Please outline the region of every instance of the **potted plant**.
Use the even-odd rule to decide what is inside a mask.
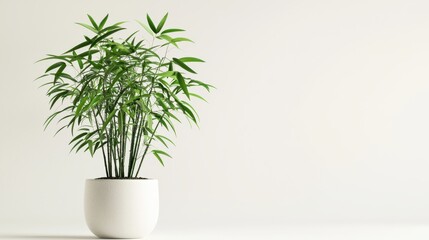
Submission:
[[[187,38],[173,36],[185,30],[176,28],[164,28],[168,13],[156,24],[147,14],[146,23],[138,22],[150,35],[152,39],[146,40],[140,37],[141,32],[136,31],[128,35],[124,35],[124,22],[107,25],[108,14],[98,23],[88,14],[89,24],[77,23],[91,32],[91,36],[84,36],[84,40],[61,55],[49,55],[42,60],[54,61],[40,78],[49,79],[42,85],[47,87],[47,95],[50,99],[50,109],[57,109],[45,120],[45,128],[55,120],[60,124],[58,131],[69,128],[73,137],[70,143],[72,150],[89,152],[93,156],[97,153],[101,154],[104,161],[105,177],[87,180],[85,188],[85,214],[87,225],[94,234],[102,238],[137,238],[147,236],[155,227],[158,216],[158,183],[156,179],[143,178],[139,176],[143,161],[151,156],[164,166],[164,157],[171,157],[163,150],[154,148],[156,142],[166,147],[174,143],[164,134],[175,130],[174,125],[184,117],[197,125],[197,113],[189,101],[195,98],[204,100],[198,93],[198,88],[209,91],[213,86],[187,76],[196,73],[188,64],[204,61],[194,57],[169,57],[169,49],[178,47],[183,42],[193,42]],[[117,37],[121,33],[124,37]]]

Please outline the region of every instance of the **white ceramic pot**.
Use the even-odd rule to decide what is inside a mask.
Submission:
[[[158,183],[156,179],[89,179],[86,181],[84,202],[85,216],[88,227],[95,235],[101,238],[143,238],[150,234],[157,223],[159,206]]]

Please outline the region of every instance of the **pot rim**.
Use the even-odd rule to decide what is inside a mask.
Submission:
[[[156,181],[159,179],[151,178],[94,178],[96,179],[91,178],[93,179],[86,179],[86,181]]]

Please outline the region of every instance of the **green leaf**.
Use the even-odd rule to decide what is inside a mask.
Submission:
[[[189,108],[196,116],[196,120],[200,119],[199,118],[198,114],[195,109],[192,105],[184,101],[182,101],[182,105],[183,104],[189,107]]]
[[[114,109],[108,116],[105,120],[105,121],[100,129],[100,132],[104,132],[104,131],[107,126],[111,121],[117,111],[117,109]]]
[[[176,58],[173,58],[173,62],[181,67],[187,71],[195,74],[196,72],[180,60]]]
[[[167,29],[162,32],[160,33],[163,34],[164,34],[176,32],[181,32],[186,30],[180,29]]]
[[[157,158],[160,163],[164,166],[164,164],[162,158],[161,159],[160,155],[164,155],[171,158],[171,156],[163,151],[159,150],[152,150],[153,155]]]
[[[68,79],[76,83],[79,82],[74,78],[69,75],[69,74],[62,72],[63,73],[59,74],[62,79]]]
[[[55,112],[48,117],[45,121],[43,125],[45,126],[44,129],[46,129],[55,117],[64,112],[73,108],[73,106],[69,106],[59,111]]]
[[[84,68],[83,67],[83,65],[81,57],[78,57],[75,51],[73,51],[73,55],[74,57],[77,61],[80,69]]]
[[[54,69],[62,66],[66,64],[63,62],[58,62],[54,64],[53,63],[50,67],[49,66],[45,72],[46,73]]]
[[[73,138],[69,143],[70,144],[71,144],[76,141],[82,138],[87,135],[87,132],[83,132],[85,133],[82,133]]]
[[[81,115],[81,112],[86,102],[87,102],[88,96],[84,96],[86,97],[83,97],[80,101],[79,105],[76,107],[75,116],[77,117]]]
[[[75,23],[77,24],[84,27],[97,34],[98,32],[95,28],[91,26],[84,23]]]
[[[199,100],[204,100],[202,101],[207,102],[207,100],[201,96],[197,94],[193,93],[190,93],[190,97],[191,96],[201,99]]]
[[[162,34],[157,37],[157,38],[166,40],[168,43],[172,44],[178,48],[178,45],[172,40],[174,39],[169,36],[164,34]]]
[[[118,22],[111,26],[119,26],[127,22],[128,21],[120,21],[122,22]]]
[[[99,25],[99,26],[100,31],[104,26],[109,16],[109,14],[107,14],[102,20]]]
[[[152,150],[153,153],[158,153],[156,154],[164,155],[168,157],[172,158],[169,154],[161,150]]]
[[[92,157],[94,156],[94,150],[93,145],[94,147],[93,142],[92,140],[88,140],[87,142],[88,144],[88,148],[87,148],[89,151]]]
[[[88,144],[88,141],[85,141],[80,145],[79,146],[76,150],[76,153],[80,151],[78,150],[81,150],[84,146]]]
[[[184,111],[185,115],[189,117],[194,123],[197,123],[197,120],[191,109],[190,109],[182,103],[179,104],[179,105],[182,110]]]
[[[190,98],[190,97],[188,89],[185,81],[182,75],[180,74],[182,73],[177,72],[176,75],[178,81],[181,88],[184,92],[186,96],[187,96],[189,100]]]
[[[175,115],[170,112],[166,112],[167,115],[175,120],[180,123],[181,123],[180,119],[178,119]]]
[[[87,15],[91,23],[96,30],[99,30],[99,28],[96,23],[92,17],[93,16],[90,16],[89,14]]]
[[[157,29],[154,24],[152,20],[149,15],[148,13],[146,17],[147,19],[147,21],[151,30],[155,33],[158,33]]]
[[[60,78],[60,77],[63,71],[66,67],[66,65],[64,62],[58,69],[56,73],[55,72],[54,83]]]
[[[60,112],[56,112],[52,114],[45,120],[44,125],[45,126],[44,128],[46,131],[46,129],[50,124],[55,117],[60,114]]]
[[[64,53],[69,53],[84,47],[90,45],[91,43],[91,41],[86,41],[84,42],[83,42],[77,45],[71,49]]]
[[[153,154],[162,165],[163,166],[165,166],[162,159],[157,153],[153,152]]]
[[[66,125],[62,127],[57,130],[54,135],[55,136],[60,132],[68,126]]]
[[[158,34],[159,31],[160,32],[166,21],[168,16],[168,13],[166,13],[159,23],[156,29]]]
[[[129,41],[133,36],[139,32],[139,30],[138,30],[134,32],[130,35],[124,40],[124,43]]]
[[[153,125],[152,116],[149,114],[147,118],[146,125],[147,128],[152,131],[153,129]]]
[[[126,22],[120,22],[120,24],[119,22],[117,26],[116,24],[111,26],[110,26],[103,29],[99,29],[101,30],[98,32],[99,35],[105,32],[120,28],[121,28],[120,25],[121,24]]]
[[[183,57],[178,59],[180,60],[180,61],[184,63],[187,62],[206,62],[203,60],[198,58],[192,57]]]
[[[68,55],[64,55],[58,56],[49,54],[47,55],[48,57],[38,60],[36,63],[47,60],[51,60],[53,59],[69,62],[70,64],[70,60],[69,59],[73,56]]]
[[[150,35],[154,36],[154,32],[145,24],[137,20],[137,21]]]
[[[209,84],[207,84],[203,82],[197,80],[191,79],[193,80],[189,81],[189,84],[195,83],[200,86],[204,87],[208,92],[210,92],[210,88],[215,88],[215,87]]]
[[[173,141],[166,137],[161,135],[155,135],[155,138],[161,142],[164,146],[168,148],[169,147],[167,143],[168,142],[172,144],[173,145],[175,145]]]
[[[179,38],[174,38],[173,41],[177,43],[178,42],[194,42],[190,39],[182,37],[177,37]]]
[[[156,74],[162,77],[169,77],[173,76],[176,72],[174,71],[167,71],[165,72]]]
[[[126,29],[124,28],[117,28],[117,29],[107,32],[102,35],[98,37],[92,42],[90,47],[92,47],[96,45],[96,43],[97,43],[102,40],[111,35],[117,32]]]
[[[95,53],[98,53],[99,51],[100,50],[92,49],[87,51],[86,51],[76,56],[78,59],[82,59],[87,56],[89,56]]]
[[[50,109],[52,109],[52,108],[59,99],[63,98],[68,95],[68,91],[63,92],[65,91],[61,92],[56,95],[54,95],[56,96],[52,98],[51,101]]]

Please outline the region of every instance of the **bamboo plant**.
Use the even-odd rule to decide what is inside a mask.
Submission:
[[[55,120],[59,125],[57,133],[64,129],[70,129],[72,136],[70,143],[72,151],[88,151],[93,157],[96,152],[102,153],[106,178],[138,178],[144,159],[151,155],[164,166],[163,157],[171,157],[165,150],[153,149],[155,141],[167,148],[174,142],[165,135],[160,133],[176,132],[174,125],[184,117],[194,124],[198,123],[198,116],[190,101],[196,98],[204,100],[199,94],[198,88],[209,91],[213,86],[193,78],[196,73],[189,65],[193,63],[203,62],[203,60],[193,57],[169,57],[169,50],[176,48],[184,42],[193,42],[189,39],[175,36],[185,30],[176,28],[164,28],[168,15],[167,13],[156,25],[148,14],[145,23],[137,21],[142,28],[150,34],[149,40],[145,40],[141,31],[125,34],[126,37],[116,37],[120,34],[124,35],[126,29],[123,22],[108,25],[108,14],[98,23],[88,14],[89,23],[77,23],[91,32],[91,36],[84,36],[84,40],[61,55],[49,55],[41,61],[54,61],[40,78],[45,79],[43,86],[47,86],[47,95],[50,99],[50,108],[55,111],[44,121],[45,128]]]

